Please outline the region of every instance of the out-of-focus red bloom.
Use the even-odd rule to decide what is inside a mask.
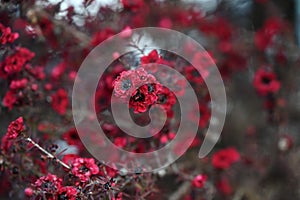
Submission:
[[[62,187],[62,179],[57,177],[58,176],[49,173],[45,176],[43,176],[39,178],[39,179],[35,181],[34,186],[39,189],[40,189],[45,192],[51,195],[56,194],[58,190]]]
[[[276,77],[275,73],[271,71],[267,71],[266,69],[261,68],[257,70],[254,76],[253,83],[254,87],[259,94],[264,96],[270,94],[278,92],[278,91],[280,88],[280,83],[276,78]]]
[[[91,44],[93,47],[99,44],[110,37],[114,35],[115,33],[112,29],[108,28],[103,30],[102,30],[96,33],[93,37],[91,41]]]
[[[76,129],[74,128],[72,128],[66,132],[62,135],[63,140],[65,140],[69,145],[73,145],[77,147],[79,148],[77,149],[82,149],[83,147],[83,145],[80,139]]]
[[[12,33],[10,27],[6,27],[0,23],[0,43],[4,45],[7,43],[13,43],[19,36],[19,34],[17,33]]]
[[[122,148],[124,148],[125,147],[127,143],[127,139],[124,137],[116,137],[114,140],[114,144],[119,147]]]
[[[5,95],[2,102],[4,104],[2,105],[6,107],[10,110],[12,109],[14,104],[15,104],[17,100],[16,93],[12,91],[9,90]]]
[[[223,178],[216,183],[216,187],[222,194],[226,195],[230,195],[232,193],[232,189],[229,183],[228,179]]]
[[[258,49],[263,51],[264,50],[272,44],[273,40],[275,35],[279,34],[282,30],[284,25],[281,19],[277,18],[270,18],[266,20],[263,27],[255,33],[254,42],[256,46]]]
[[[10,84],[10,89],[15,90],[21,89],[25,88],[28,82],[28,79],[26,78],[21,78],[23,79],[16,80],[12,80],[12,82]]]
[[[214,36],[221,40],[228,40],[231,38],[232,34],[232,27],[229,22],[225,19],[220,17],[216,18],[215,17],[214,21],[208,21],[201,23],[199,28],[202,32],[213,35]]]
[[[95,162],[93,158],[75,158],[77,159],[73,160],[72,166],[72,170],[71,170],[74,175],[79,178],[81,182],[85,182],[89,180],[91,176],[99,173],[99,169]]]
[[[69,104],[68,96],[67,92],[63,89],[61,88],[55,93],[51,96],[52,98],[52,100],[51,105],[53,109],[61,115],[64,115],[66,112],[67,108]]]
[[[52,69],[51,75],[51,79],[52,78],[56,80],[60,78],[61,78],[61,77],[64,73],[67,67],[67,64],[64,62],[62,62],[58,64]]]
[[[59,200],[61,199],[72,200],[76,200],[77,193],[77,189],[71,186],[64,186],[66,187],[61,187],[58,191],[58,198]]]
[[[25,65],[25,69],[33,76],[37,79],[39,80],[43,80],[46,76],[44,71],[44,67],[40,66],[35,66],[33,67],[29,65]]]
[[[240,155],[238,151],[234,148],[232,147],[228,147],[230,148],[223,149],[216,152],[212,157],[212,164],[214,168],[219,169],[227,169],[234,163],[240,160]]]
[[[24,192],[27,197],[31,197],[33,195],[33,191],[32,188],[26,188],[24,191]]]
[[[142,0],[121,0],[122,4],[125,10],[126,9],[127,9],[135,11],[143,7],[144,5],[144,1]]]
[[[208,179],[207,175],[203,174],[201,174],[196,176],[195,176],[193,180],[192,181],[192,186],[198,188],[202,188],[207,180]]]

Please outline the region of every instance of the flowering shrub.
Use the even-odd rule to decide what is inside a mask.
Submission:
[[[48,199],[52,200],[105,199],[232,199],[236,200],[247,199],[300,199],[298,188],[300,175],[298,171],[299,160],[298,135],[300,106],[298,102],[299,68],[299,51],[295,43],[293,22],[283,8],[294,6],[288,1],[279,6],[277,1],[269,0],[244,1],[245,6],[240,6],[242,1],[221,1],[214,6],[196,1],[165,1],[131,0],[111,1],[83,0],[73,4],[69,1],[17,0],[3,0],[0,4],[0,78],[1,116],[0,186],[0,195],[5,199]],[[189,148],[180,159],[166,167],[149,172],[142,166],[135,166],[135,173],[128,173],[125,166],[121,169],[115,161],[120,158],[113,152],[105,151],[113,164],[95,158],[98,156],[87,150],[86,140],[92,141],[96,148],[105,145],[105,141],[98,140],[90,127],[86,127],[84,137],[80,135],[72,116],[83,110],[72,110],[72,88],[75,82],[90,77],[78,77],[78,71],[85,58],[101,43],[109,40],[117,33],[120,38],[133,38],[130,44],[131,52],[124,55],[107,49],[100,57],[108,56],[115,59],[109,66],[103,66],[104,74],[100,78],[94,95],[83,107],[94,107],[99,124],[110,142],[119,148],[138,154],[154,151],[168,146],[176,137],[181,118],[180,108],[192,106],[186,126],[198,125],[198,131]],[[177,30],[189,36],[204,46],[207,52],[196,52],[191,45],[182,46],[183,51],[190,55],[192,62],[202,67],[198,70],[189,61],[168,50],[139,45],[141,40],[146,44],[150,39],[146,37],[136,38],[132,36],[135,28],[151,26]],[[207,133],[208,127],[220,123],[213,113],[214,104],[206,80],[212,77],[211,68],[215,63],[224,82],[228,100],[226,121],[220,140]],[[165,111],[166,119],[162,129],[158,130],[153,127],[150,132],[151,138],[137,138],[127,134],[116,124],[112,111],[113,104],[126,105],[134,123],[144,126],[152,120],[163,121],[163,116],[151,112],[152,107]],[[219,141],[210,154],[200,160],[197,155],[206,135],[211,141]],[[190,84],[196,94],[198,105],[181,105],[178,100],[187,93]],[[183,75],[189,83],[171,73],[163,73],[160,69],[165,65]],[[172,154],[180,154],[187,141],[183,140],[173,149]],[[172,90],[163,83],[170,83],[175,86]],[[196,115],[193,111],[199,109],[200,119]]]

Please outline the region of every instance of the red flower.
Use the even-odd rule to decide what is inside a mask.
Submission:
[[[160,59],[160,57],[157,51],[158,50],[153,50],[146,56],[141,57],[141,64],[155,63],[156,62]]]
[[[10,84],[10,89],[15,90],[21,89],[25,88],[28,82],[28,79],[27,78],[23,78],[19,80],[12,80],[12,82]]]
[[[142,0],[121,0],[121,1],[123,5],[124,9],[127,9],[135,11],[143,7],[144,5],[144,1]]]
[[[87,182],[91,176],[99,173],[99,169],[95,162],[93,158],[78,158],[74,160],[72,164],[72,170],[71,170],[74,175],[79,178],[81,182]]]
[[[9,139],[13,139],[17,138],[20,134],[22,132],[25,130],[25,126],[23,122],[23,117],[19,117],[19,118],[9,124],[8,129],[6,134],[8,138]]]
[[[66,112],[67,108],[69,104],[68,96],[66,91],[63,89],[59,89],[56,93],[51,96],[52,98],[52,100],[51,105],[53,109],[61,115],[64,115]]]
[[[1,63],[0,70],[0,76],[4,78],[5,78],[9,75],[11,75],[21,71],[24,64],[32,59],[35,55],[34,53],[30,51],[26,48],[17,47],[15,53],[6,57],[3,63]]]
[[[264,96],[271,93],[277,93],[280,88],[280,83],[276,78],[276,76],[274,72],[265,70],[266,69],[260,68],[262,69],[257,70],[254,76],[253,84],[255,89],[256,89],[259,94]]]
[[[4,45],[7,43],[11,43],[15,41],[19,36],[19,34],[17,33],[12,33],[10,27],[4,27],[0,22],[0,43]]]
[[[66,156],[65,154],[62,160],[62,161],[68,165],[72,165],[70,164],[73,163],[76,158],[79,158],[79,156],[75,154],[66,154]]]
[[[56,194],[57,191],[60,190],[60,189],[62,185],[62,179],[57,177],[58,176],[48,173],[47,175],[39,178],[34,184],[34,186],[38,189],[40,189],[45,192],[49,194],[47,195],[51,195]]]
[[[207,175],[201,174],[196,176],[195,176],[193,180],[192,181],[192,186],[198,188],[202,188],[207,180],[208,176],[207,178]]]
[[[111,29],[107,28],[107,29],[102,30],[98,32],[94,35],[92,40],[91,41],[91,45],[94,46],[95,46],[99,44],[105,40],[113,36],[116,33]]]
[[[232,164],[240,160],[240,155],[235,148],[231,147],[228,148],[220,150],[217,152],[212,156],[212,164],[214,168],[221,169],[225,169],[229,168]]]
[[[71,186],[67,186],[65,187],[61,187],[58,191],[58,199],[61,200],[59,199],[64,200],[76,200],[77,193],[77,189]]]
[[[135,113],[142,113],[147,111],[149,107],[155,103],[157,101],[158,97],[155,92],[153,84],[148,84],[142,86],[138,89],[134,91],[132,98],[130,99],[129,106],[131,108],[133,108]]]
[[[2,102],[4,104],[2,105],[6,107],[10,110],[12,109],[14,104],[16,103],[17,99],[15,92],[9,90],[5,95]]]
[[[232,189],[229,183],[228,179],[224,179],[224,178],[220,180],[219,180],[216,185],[217,189],[223,194],[226,195],[230,195],[232,193]]]
[[[280,33],[283,27],[283,24],[281,20],[277,18],[269,18],[271,19],[267,19],[263,27],[255,33],[254,42],[258,49],[260,50],[264,50],[272,44],[274,36],[279,33]]]
[[[158,96],[157,103],[162,105],[167,111],[171,109],[171,108],[176,102],[176,98],[174,94],[167,88],[159,84],[156,84],[155,87],[156,95]]]
[[[74,128],[73,128],[69,130],[62,135],[62,137],[69,145],[73,145],[79,148],[80,149],[84,148],[83,147],[83,145],[80,139],[76,129]]]

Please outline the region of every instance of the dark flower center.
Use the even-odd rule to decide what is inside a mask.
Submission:
[[[133,96],[134,101],[139,102],[143,102],[145,99],[145,95],[139,91],[138,91],[136,95]]]
[[[127,79],[128,80],[124,80],[122,83],[121,88],[122,90],[126,90],[130,89],[131,85],[131,81]]]
[[[89,169],[84,165],[83,165],[79,168],[80,170],[80,171],[85,173],[89,171]]]
[[[68,198],[66,194],[67,193],[63,193],[58,196],[58,200],[68,200]]]
[[[162,94],[159,94],[158,97],[158,102],[162,104],[166,103],[167,99],[166,95]]]
[[[269,84],[271,81],[269,77],[264,77],[263,76],[262,81],[264,84]]]
[[[77,136],[76,132],[72,132],[70,135],[71,138],[75,140],[78,139],[78,134]]]
[[[148,90],[151,94],[154,90],[154,87],[150,84],[148,84]]]

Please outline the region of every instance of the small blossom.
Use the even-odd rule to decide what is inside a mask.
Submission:
[[[27,197],[31,197],[33,195],[33,191],[32,188],[26,188],[24,191],[24,192]]]
[[[45,176],[43,176],[39,178],[39,179],[35,181],[34,186],[39,189],[40,189],[45,192],[52,195],[54,194],[61,188],[62,184],[62,179],[57,177],[58,176],[49,173]]]
[[[195,176],[193,180],[192,181],[192,186],[198,188],[202,188],[207,180],[208,176],[207,178],[207,175],[201,174],[196,176]]]
[[[52,100],[51,105],[53,109],[61,115],[64,115],[66,112],[67,108],[69,104],[68,96],[67,92],[63,89],[60,89],[50,97],[52,97]]]
[[[216,184],[216,188],[223,194],[226,195],[230,195],[232,193],[232,189],[229,183],[228,179],[222,178],[224,179],[219,180]]]
[[[264,96],[268,94],[277,93],[280,88],[280,83],[276,78],[276,76],[274,72],[265,70],[266,69],[260,68],[261,69],[257,70],[254,76],[253,83],[254,87],[259,94]]]
[[[76,129],[74,128],[73,128],[69,130],[62,135],[62,137],[68,144],[69,145],[74,145],[80,149],[84,148],[83,147],[83,145],[80,139]]]
[[[22,132],[25,130],[25,126],[23,121],[23,117],[19,117],[19,118],[12,122],[10,124],[8,127],[7,133],[6,133],[8,137],[8,139],[13,139],[17,138],[20,134]]]
[[[58,200],[76,200],[77,193],[77,189],[71,186],[67,186],[65,187],[61,187],[58,191]]]
[[[232,147],[228,147],[230,148],[223,149],[216,152],[212,157],[212,164],[214,168],[219,169],[227,169],[234,163],[240,160],[240,155],[238,151],[234,148]]]
[[[2,105],[6,107],[10,110],[12,109],[14,105],[17,101],[16,93],[12,91],[9,90],[5,95],[2,102],[4,104]]]
[[[0,43],[4,45],[7,43],[12,43],[20,36],[18,35],[20,34],[16,33],[11,32],[11,31],[10,27],[7,27],[3,26],[0,22]]]
[[[93,158],[78,158],[74,160],[72,164],[72,170],[71,170],[74,175],[79,178],[81,182],[87,182],[90,178],[91,176],[99,173],[99,169],[95,162]]]

